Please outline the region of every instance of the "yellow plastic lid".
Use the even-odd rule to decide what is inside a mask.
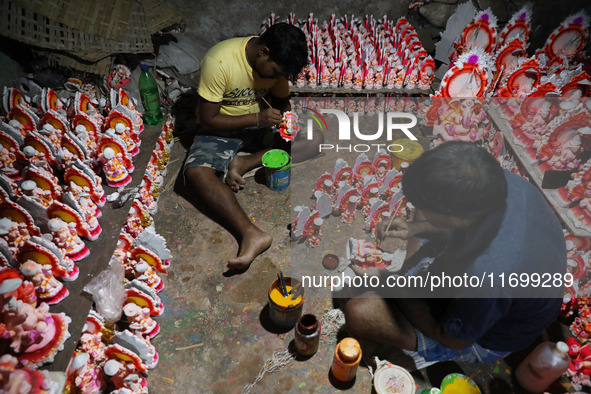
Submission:
[[[393,156],[406,161],[406,160],[411,161],[415,160],[422,155],[424,150],[422,146],[419,142],[406,138],[402,138],[396,140],[391,143],[394,145],[399,145],[403,147],[400,152],[392,152]]]

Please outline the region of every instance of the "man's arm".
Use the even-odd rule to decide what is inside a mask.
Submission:
[[[438,320],[434,318],[427,302],[422,299],[408,299],[396,299],[396,303],[401,311],[410,322],[414,326],[426,335],[432,338],[444,346],[456,350],[462,349],[472,344],[474,341],[466,341],[455,338],[445,332]]]
[[[417,236],[423,238],[444,238],[450,235],[450,229],[444,229],[433,226],[431,223],[425,220],[421,220],[410,223],[412,227],[413,236]]]
[[[412,222],[408,222],[400,217],[396,217],[390,224],[390,219],[381,220],[378,224],[377,229],[377,239],[380,241],[389,237],[399,238],[404,240],[408,240],[414,237],[426,238],[443,237],[449,236],[450,231],[446,229],[442,229],[434,226],[426,220],[421,220]]]
[[[199,115],[201,124],[206,131],[214,132],[238,130],[247,127],[257,126],[264,127],[270,127],[277,124],[281,121],[281,115],[279,111],[272,108],[268,108],[258,113],[249,114],[234,116],[220,114],[221,102],[216,103],[200,98],[199,109]]]

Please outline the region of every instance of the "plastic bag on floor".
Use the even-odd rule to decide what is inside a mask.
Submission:
[[[85,286],[84,290],[93,296],[96,308],[100,315],[104,317],[105,321],[109,323],[114,323],[121,319],[123,307],[126,297],[125,291],[123,283],[124,277],[124,269],[120,262],[112,259],[109,265],[109,269],[102,272],[98,275],[90,282]]]

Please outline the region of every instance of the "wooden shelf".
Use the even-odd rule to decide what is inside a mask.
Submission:
[[[343,95],[366,96],[382,95],[391,94],[398,96],[428,96],[434,93],[432,86],[429,90],[415,89],[410,90],[404,89],[390,89],[386,88],[378,89],[367,89],[357,90],[345,88],[315,87],[317,88],[309,87],[302,87],[290,86],[290,91],[293,93],[303,93],[307,94],[309,93],[317,95],[336,95],[334,96]]]
[[[85,321],[93,303],[92,296],[83,292],[83,288],[97,275],[106,269],[118,241],[120,232],[131,207],[131,199],[122,207],[114,210],[108,202],[101,208],[102,216],[98,219],[103,231],[97,240],[85,242],[90,251],[90,255],[76,264],[79,268],[79,276],[75,281],[63,283],[68,290],[70,295],[56,305],[50,306],[50,312],[54,313],[65,312],[72,320],[68,329],[71,336],[64,344],[64,349],[58,352],[53,363],[42,366],[42,369],[53,371],[65,371],[80,338]],[[164,123],[156,125],[145,125],[145,129],[140,136],[141,140],[140,152],[132,159],[135,169],[132,174],[132,181],[127,187],[139,186],[141,182],[157,141],[161,133]],[[111,188],[103,180],[103,186],[106,195],[116,192],[116,188]]]
[[[500,107],[491,105],[488,110],[490,118],[496,127],[502,134],[506,144],[510,147],[519,163],[527,172],[533,184],[535,184],[542,193],[557,215],[564,224],[567,229],[576,236],[591,237],[591,232],[585,229],[580,228],[576,226],[568,215],[569,208],[558,205],[556,199],[556,190],[542,189],[542,182],[544,174],[537,164],[533,163],[528,159],[524,148],[514,142],[513,137],[512,128],[508,121],[502,117]]]

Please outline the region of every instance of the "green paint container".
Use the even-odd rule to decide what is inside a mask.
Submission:
[[[265,168],[266,174],[266,184],[269,189],[274,190],[283,190],[289,186],[290,178],[291,156],[286,152],[279,149],[274,149],[265,153],[262,158],[262,163]]]

